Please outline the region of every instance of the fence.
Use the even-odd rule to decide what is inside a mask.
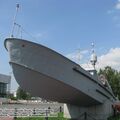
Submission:
[[[59,112],[61,112],[61,110],[59,109],[50,109],[52,108],[45,109],[41,109],[35,108],[31,109],[21,108],[8,109],[4,108],[5,109],[0,109],[0,117],[57,117]]]

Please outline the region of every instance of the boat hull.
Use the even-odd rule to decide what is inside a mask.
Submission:
[[[61,82],[60,81],[45,75],[30,69],[24,67],[16,64],[15,63],[11,63],[13,71],[13,72],[18,83],[21,87],[22,88],[27,91],[31,93],[31,94],[35,96],[39,96],[45,99],[56,101],[64,103],[68,103],[71,104],[75,103],[77,105],[86,106],[96,104],[98,104],[98,102],[81,92],[71,86],[68,85]]]
[[[68,103],[72,104],[77,105],[89,106],[94,104],[94,105],[103,103],[104,100],[108,99],[112,96],[108,90],[107,92],[104,88],[96,78],[91,75],[77,64],[73,62],[56,52],[44,46],[33,43],[28,41],[16,39],[17,38],[10,38],[5,40],[5,46],[7,49],[10,55],[10,63],[12,67],[15,78],[20,86],[25,90],[31,93],[35,96],[39,96],[43,98],[55,101]]]

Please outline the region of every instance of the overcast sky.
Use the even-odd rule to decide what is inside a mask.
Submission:
[[[12,71],[9,65],[9,59],[8,54],[4,47],[4,39],[10,36],[13,21],[13,17],[15,13],[16,7],[16,3],[20,3],[20,6],[17,17],[16,22],[21,25],[24,30],[22,33],[22,37],[25,39],[42,44],[62,54],[79,63],[84,67],[88,66],[90,54],[91,54],[91,43],[94,42],[95,44],[95,50],[98,57],[97,68],[102,68],[108,65],[120,71],[120,0],[0,0],[0,51],[1,49],[0,56],[0,73],[7,74],[11,74]],[[17,87],[15,80],[12,77],[12,90],[15,90]],[[80,53],[80,62],[79,59],[79,51]]]

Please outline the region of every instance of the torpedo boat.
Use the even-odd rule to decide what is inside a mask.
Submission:
[[[67,103],[80,106],[89,106],[102,104],[105,101],[109,99],[109,100],[114,101],[115,97],[110,87],[103,84],[102,83],[96,72],[96,70],[87,71],[84,69],[78,64],[72,61],[64,56],[49,48],[40,44],[34,43],[26,40],[15,38],[7,38],[5,41],[5,47],[7,50],[9,54],[10,58],[10,64],[12,68],[14,76],[21,88],[30,93],[34,96],[38,96],[45,99],[65,103]]]

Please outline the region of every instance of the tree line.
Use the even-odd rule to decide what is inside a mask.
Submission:
[[[108,81],[112,89],[115,96],[119,98],[117,99],[120,99],[120,71],[114,69],[109,66],[105,67],[104,69],[100,69],[98,73],[99,75],[102,74],[103,74]]]

